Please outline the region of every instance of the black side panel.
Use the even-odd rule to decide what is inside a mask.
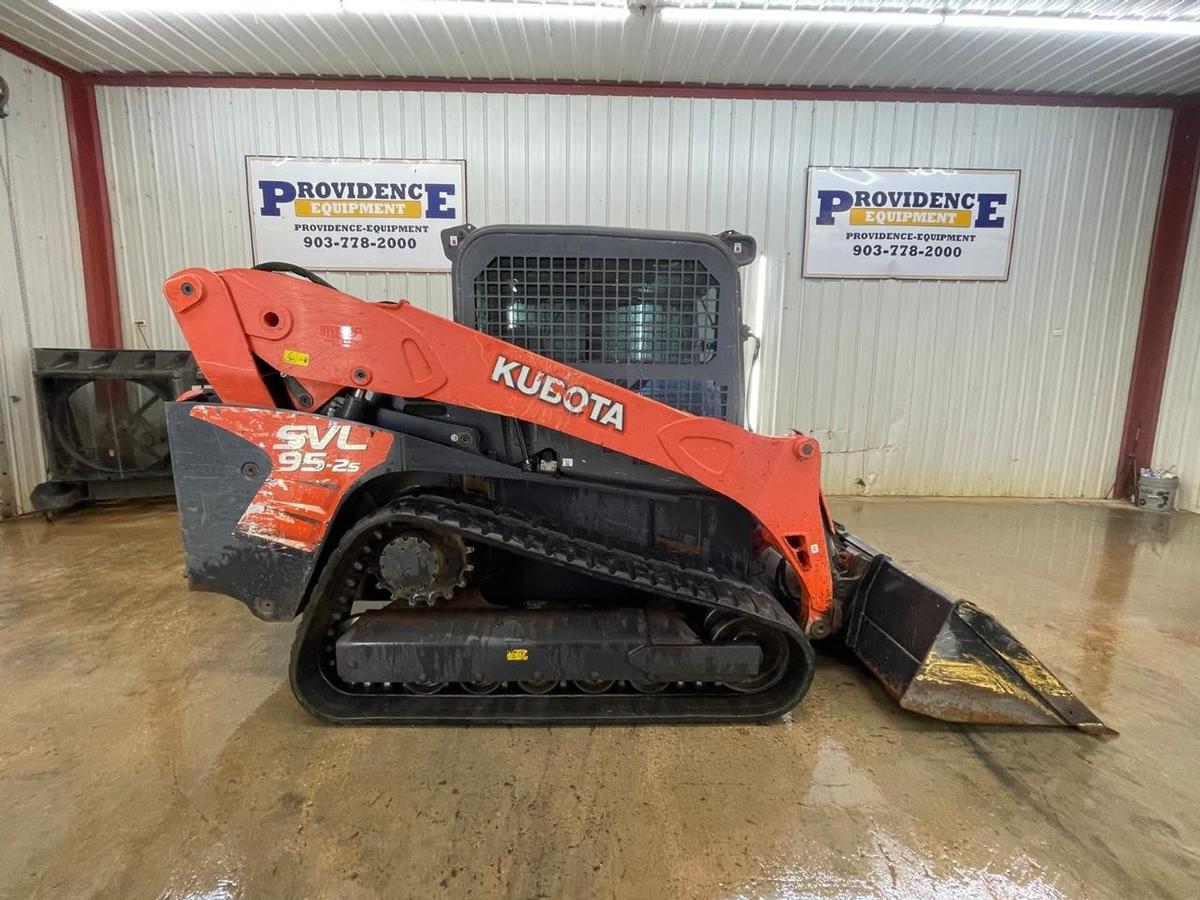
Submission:
[[[549,491],[543,482],[502,480],[494,485],[496,500],[507,509],[524,513],[534,520],[563,523],[572,536],[605,543],[610,546],[668,556],[690,557],[744,577],[750,569],[753,519],[743,508],[720,496],[699,494],[675,496],[596,490],[565,485]]]
[[[189,584],[193,589],[221,593],[242,600],[259,618],[288,620],[296,614],[311,576],[316,555],[236,533],[234,528],[269,474],[270,463],[266,452],[232,433],[189,415],[194,403],[170,403],[166,410],[175,474],[175,488],[181,523]]]

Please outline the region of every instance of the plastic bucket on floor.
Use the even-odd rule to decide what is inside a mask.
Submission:
[[[1140,507],[1148,510],[1161,511],[1167,511],[1174,508],[1174,503],[1180,480],[1175,476],[1155,477],[1141,473],[1138,478],[1136,504]]]

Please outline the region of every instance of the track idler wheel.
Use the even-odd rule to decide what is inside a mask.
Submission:
[[[713,643],[756,643],[761,647],[763,655],[762,669],[758,675],[749,678],[723,682],[724,686],[741,693],[753,693],[768,689],[780,680],[787,668],[789,653],[788,641],[780,632],[766,627],[749,619],[724,612],[715,611],[706,616],[705,629],[708,640]]]

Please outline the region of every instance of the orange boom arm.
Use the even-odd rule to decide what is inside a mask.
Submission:
[[[726,422],[688,414],[547,358],[414,307],[409,302],[369,303],[318,284],[259,271],[187,269],[169,278],[163,289],[202,371],[224,403],[268,407],[276,406],[260,373],[257,359],[295,380],[302,390],[292,392],[300,408],[313,411],[344,388],[369,390],[409,398],[422,398],[507,416],[550,428],[689,477],[740,504],[758,520],[765,537],[794,569],[803,588],[800,622],[811,635],[821,636],[833,626],[833,595],[829,553],[830,524],[820,492],[820,452],[816,441],[802,435],[783,438],[756,435]]]

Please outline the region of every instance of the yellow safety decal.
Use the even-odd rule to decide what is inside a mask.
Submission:
[[[523,662],[528,660],[528,650],[524,648],[509,649],[506,654],[506,661],[514,661]]]
[[[309,354],[295,350],[285,349],[282,354],[284,362],[292,365],[305,366],[309,366]]]

